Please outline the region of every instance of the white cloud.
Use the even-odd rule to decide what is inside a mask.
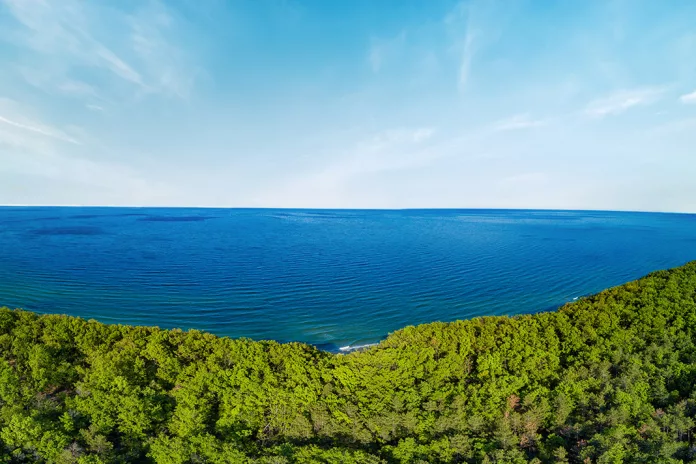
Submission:
[[[323,165],[315,166],[298,176],[289,178],[279,185],[264,189],[255,201],[265,204],[280,204],[287,206],[284,202],[279,203],[279,199],[303,202],[307,204],[324,207],[343,204],[350,189],[349,185],[359,179],[389,172],[411,169],[427,165],[439,156],[432,150],[436,143],[435,137],[436,131],[433,127],[416,127],[414,128],[397,128],[384,130],[356,142],[349,148],[324,161]]]
[[[17,103],[7,99],[0,99],[0,124],[24,131],[61,141],[77,145],[81,144],[80,142],[63,131],[27,117],[21,112]]]
[[[48,128],[33,124],[28,124],[11,120],[0,115],[0,122],[9,125],[25,130],[71,143],[75,144],[79,144],[79,142],[61,132],[54,129]]]
[[[111,195],[122,201],[136,203],[146,197],[153,202],[172,194],[166,185],[145,177],[134,168],[99,158],[103,153],[94,146],[87,146],[67,132],[51,125],[33,116],[31,109],[11,100],[0,99],[0,179],[5,183],[20,177],[30,183],[39,186],[52,185],[77,192],[91,192],[80,199],[81,204],[94,204],[90,194],[97,192],[105,198]],[[43,203],[55,201],[62,204],[63,190],[57,191],[43,190],[40,195]],[[12,197],[11,203],[22,204],[26,203],[18,192],[9,191],[3,193],[3,202]],[[68,128],[75,132],[80,128]]]
[[[458,82],[460,89],[464,89],[469,81],[471,70],[473,60],[478,49],[478,40],[480,36],[480,32],[477,28],[474,18],[475,12],[475,6],[474,2],[461,2],[445,17],[445,23],[448,27],[455,38],[455,46],[459,51]]]
[[[658,101],[665,90],[661,88],[642,88],[630,90],[622,90],[608,96],[593,101],[588,104],[585,110],[585,114],[594,118],[600,118],[613,115],[617,115],[637,106],[648,105]]]
[[[398,54],[405,44],[406,36],[406,32],[402,31],[397,36],[386,39],[379,39],[373,38],[368,52],[368,61],[374,73],[379,73],[382,69],[386,62]]]
[[[682,95],[680,98],[680,101],[685,104],[696,104],[696,91],[690,93]]]
[[[369,51],[368,56],[368,60],[371,66],[372,70],[376,73],[380,71],[382,67],[384,51],[382,46],[376,44],[372,44]]]
[[[68,79],[63,82],[57,84],[57,89],[63,93],[69,95],[80,96],[93,97],[97,95],[96,89],[92,86],[82,81]]]
[[[101,58],[103,66],[111,70],[115,74],[124,79],[140,86],[144,87],[145,85],[140,74],[111,50],[90,38],[90,41],[94,41],[94,51],[97,57]]]
[[[323,176],[328,174],[332,177],[345,178],[363,174],[397,170],[423,164],[429,157],[430,141],[435,133],[435,129],[428,127],[421,127],[417,128],[403,128],[386,130],[356,144],[354,148],[349,150],[335,162],[323,171]]]
[[[494,131],[504,131],[539,127],[545,125],[546,121],[538,119],[534,119],[528,114],[520,114],[498,121],[491,126]]]
[[[508,27],[508,23],[515,15],[520,2],[500,0],[461,0],[445,17],[444,22],[452,44],[451,50],[455,51],[458,67],[457,71],[458,87],[460,91],[465,90],[470,84],[476,70],[475,66],[479,60],[479,55],[499,40],[503,33]]]
[[[469,79],[472,63],[475,53],[475,43],[476,33],[467,28],[459,69],[459,84],[461,88],[465,87]]]
[[[421,127],[413,129],[392,129],[383,131],[371,138],[369,142],[360,146],[368,151],[373,151],[379,149],[390,148],[396,146],[408,144],[417,144],[431,138],[436,131],[430,127]]]
[[[135,71],[111,50],[94,37],[90,29],[99,29],[98,17],[92,17],[79,2],[67,0],[63,2],[11,0],[4,0],[10,13],[25,27],[25,34],[20,35],[21,44],[39,53],[50,57],[68,61],[73,64],[88,65],[109,69],[117,75],[133,82],[139,82],[139,76]]]
[[[150,85],[163,92],[182,98],[187,98],[199,72],[180,48],[173,45],[173,41],[168,37],[168,32],[174,28],[175,22],[163,4],[155,2],[150,4],[149,8],[141,10],[129,20],[131,33],[130,38],[131,46],[142,65],[142,71],[149,77]]]
[[[131,92],[183,97],[187,96],[197,73],[196,67],[191,64],[188,55],[174,45],[174,23],[163,4],[156,1],[139,4],[139,9],[133,13],[124,13],[113,7],[74,0],[0,0],[20,27],[7,36],[15,45],[25,50],[20,56],[20,74],[30,84],[52,92],[57,91],[76,97],[96,97],[95,87],[104,95],[113,94],[110,99],[119,100],[123,98],[123,90],[130,85]],[[103,72],[92,76],[95,82],[76,81],[70,78],[73,71],[92,68]]]

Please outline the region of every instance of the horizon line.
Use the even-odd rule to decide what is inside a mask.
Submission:
[[[394,208],[338,207],[276,207],[270,206],[256,207],[234,206],[204,206],[162,205],[90,205],[68,204],[63,205],[57,204],[0,204],[0,208],[98,208],[163,209],[217,209],[240,210],[294,210],[317,211],[468,211],[540,211],[563,212],[593,212],[618,213],[678,214],[695,215],[696,211],[692,212],[680,211],[640,210],[565,208],[549,208],[475,207],[416,207]]]

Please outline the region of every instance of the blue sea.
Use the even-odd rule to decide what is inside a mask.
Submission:
[[[62,313],[106,322],[200,329],[224,336],[307,342],[332,351],[377,342],[391,332],[408,325],[492,315],[509,315],[550,310],[579,297],[641,277],[651,271],[677,266],[696,259],[696,215],[599,212],[497,210],[401,210],[395,211],[323,210],[112,208],[0,207],[0,304],[45,313]]]

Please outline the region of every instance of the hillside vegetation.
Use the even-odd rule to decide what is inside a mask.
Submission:
[[[0,310],[0,462],[103,463],[133,462],[180,463],[620,463],[675,463],[696,461],[696,263],[658,273],[568,305],[554,312],[512,317],[492,317],[403,328],[369,351],[336,356],[305,345],[221,338],[203,332],[111,325],[65,316],[44,316],[5,308]]]

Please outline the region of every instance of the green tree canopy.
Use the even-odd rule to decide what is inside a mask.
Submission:
[[[369,350],[337,356],[303,344],[223,338],[200,332],[105,324],[66,316],[41,316],[21,310],[0,309],[0,462],[95,463],[141,462],[172,463],[541,463],[683,463],[696,461],[696,263],[660,272],[567,305],[556,311],[511,317],[488,317],[403,328]]]

